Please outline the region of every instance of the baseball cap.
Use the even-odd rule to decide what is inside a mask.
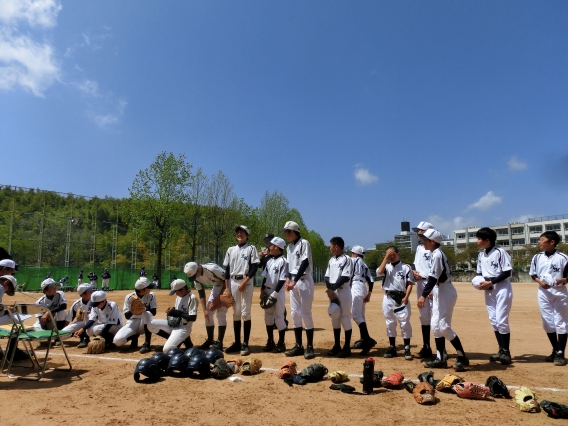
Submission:
[[[16,270],[16,262],[10,259],[2,259],[4,260],[0,260],[0,268],[5,267]]]
[[[426,233],[422,234],[423,238],[434,241],[439,244],[441,244],[442,240],[442,234],[438,231],[434,229],[429,229],[424,232]]]
[[[100,290],[93,292],[91,296],[91,300],[89,304],[91,306],[95,306],[99,304],[101,302],[106,300],[106,294],[103,290]]]
[[[13,285],[15,288],[17,284],[17,281],[15,277],[11,275],[2,275],[4,276],[0,276],[0,279],[2,279],[10,281]]]
[[[142,277],[138,279],[135,284],[135,289],[137,290],[141,290],[149,287],[150,288],[154,288],[156,287],[149,279],[145,277]]]
[[[284,240],[282,238],[278,237],[274,237],[270,242],[271,245],[274,245],[280,248],[280,249],[284,249],[284,248],[286,244]]]
[[[351,252],[360,255],[364,255],[365,253],[364,248],[362,246],[356,245],[352,247]]]
[[[41,289],[43,290],[51,286],[52,285],[56,285],[56,281],[51,278],[46,278],[41,284]]]
[[[198,268],[198,264],[194,262],[188,262],[184,267],[184,272],[187,276],[190,282],[194,282],[196,278],[196,273]]]
[[[185,287],[186,286],[186,282],[184,280],[180,279],[175,279],[171,284],[171,290],[169,293],[170,296],[174,295],[176,291]]]
[[[279,230],[282,231],[289,230],[298,232],[300,231],[300,227],[299,226],[296,222],[292,221],[287,221],[282,229]]]
[[[248,236],[250,236],[250,232],[248,228],[246,226],[242,225],[236,225],[234,228],[234,232],[236,233],[239,229],[243,230]]]
[[[264,240],[271,241],[274,237],[275,235],[272,233],[266,233],[264,237]]]
[[[422,221],[415,227],[411,229],[415,232],[418,232],[419,230],[423,230],[425,231],[429,229],[434,229],[434,227],[431,223],[424,221]]]
[[[80,296],[87,292],[87,291],[94,290],[94,289],[91,285],[87,284],[82,284],[77,287],[77,291]]]
[[[472,284],[474,288],[479,289],[479,287],[481,284],[481,283],[485,281],[484,277],[478,275],[472,279]]]

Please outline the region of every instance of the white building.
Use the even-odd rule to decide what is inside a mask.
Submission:
[[[568,237],[568,214],[563,215],[551,216],[533,218],[529,218],[527,222],[519,222],[509,223],[505,225],[489,226],[489,228],[494,229],[497,234],[497,245],[507,250],[513,249],[514,250],[523,248],[526,245],[537,245],[541,234],[546,231],[556,231],[561,237],[561,241],[566,241]],[[467,227],[460,230],[454,230],[454,247],[458,250],[463,248],[468,244],[476,244],[477,240],[475,234],[479,227]]]
[[[401,222],[401,232],[399,235],[395,235],[393,239],[395,244],[399,249],[406,248],[410,249],[413,252],[415,252],[418,245],[418,241],[417,234],[411,231],[409,222]]]

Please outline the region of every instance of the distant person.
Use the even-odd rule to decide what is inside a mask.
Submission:
[[[96,291],[97,287],[98,277],[94,272],[90,272],[89,276],[90,282],[90,284]]]
[[[111,276],[108,269],[106,268],[105,268],[102,274],[103,281],[102,282],[102,290],[107,291],[111,290],[110,289],[110,285],[109,284],[111,277]]]
[[[48,272],[46,276],[45,276],[43,280],[47,280],[47,279],[51,278],[51,272]]]
[[[140,271],[140,277],[146,277],[146,273],[145,266],[143,266]]]
[[[82,283],[83,285],[83,273],[84,271],[85,270],[81,269],[78,275],[78,285],[79,287]]]
[[[155,287],[155,288],[159,289],[160,287],[159,278],[157,273],[154,273],[152,276],[152,280]]]

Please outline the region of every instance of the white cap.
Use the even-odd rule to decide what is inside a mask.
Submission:
[[[171,290],[169,294],[170,296],[174,295],[176,291],[180,289],[185,287],[187,285],[185,281],[182,279],[175,279],[171,284]]]
[[[4,276],[0,276],[0,279],[4,279],[9,281],[13,284],[14,288],[16,287],[17,283],[17,281],[15,277],[11,275],[2,275]]]
[[[442,234],[438,231],[434,229],[429,229],[425,231],[426,232],[420,236],[423,238],[427,238],[425,239],[431,240],[439,244],[441,244],[442,240]]]
[[[191,277],[195,275],[197,271],[198,267],[198,264],[194,262],[188,262],[184,267],[184,273],[189,277]]]
[[[271,245],[274,245],[278,247],[283,250],[286,244],[284,240],[282,238],[278,237],[274,237],[270,242]]]
[[[484,277],[478,275],[473,278],[472,281],[471,281],[474,288],[479,289],[479,287],[481,284],[481,283],[485,281]]]
[[[289,230],[298,232],[300,231],[300,227],[299,226],[296,222],[292,221],[287,221],[282,229],[279,230],[282,231]]]
[[[86,292],[94,289],[91,285],[87,284],[82,284],[77,287],[77,291],[80,296],[84,294]]]
[[[16,262],[10,259],[2,259],[4,260],[0,260],[0,268],[5,267],[13,269],[17,268],[16,267]]]
[[[425,231],[429,229],[434,229],[434,227],[431,223],[424,221],[422,221],[415,227],[411,229],[415,232],[418,232],[419,230],[423,230]]]
[[[234,230],[235,234],[239,229],[244,231],[248,236],[250,236],[250,232],[248,228],[246,226],[242,225],[236,225],[234,228]]]
[[[41,289],[43,290],[51,286],[51,285],[55,285],[57,284],[56,281],[51,278],[46,278],[41,284]]]
[[[106,294],[103,290],[99,290],[92,293],[91,298],[90,304],[91,306],[95,306],[99,304],[101,302],[106,300]]]
[[[365,253],[364,249],[362,246],[356,245],[351,248],[351,252],[360,255],[364,255]]]
[[[540,279],[542,281],[546,284],[550,286],[557,286],[556,279],[554,278],[549,274],[545,274],[541,276]]]
[[[135,289],[137,290],[141,290],[149,287],[151,288],[155,288],[155,284],[152,283],[148,278],[144,277],[140,277],[136,282],[135,285]]]
[[[336,320],[340,318],[341,314],[340,306],[336,303],[335,302],[331,302],[328,308],[328,315],[333,319],[331,320]]]

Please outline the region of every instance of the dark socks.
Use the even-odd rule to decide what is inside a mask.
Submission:
[[[313,329],[306,330],[307,342],[307,346],[312,347],[313,347],[313,341],[314,333],[314,329],[312,328]]]
[[[223,341],[226,329],[226,326],[218,326],[218,339],[221,343]]]
[[[367,327],[366,322],[363,322],[358,325],[360,331],[361,339],[365,339],[365,340],[370,338]]]
[[[465,353],[462,346],[461,342],[458,336],[457,336],[452,340],[450,342],[455,349],[456,349],[458,357],[465,357]]]
[[[250,336],[251,328],[251,320],[246,320],[248,321],[244,321],[244,337],[243,342],[248,345],[249,340]]]
[[[268,340],[269,342],[273,342],[274,340],[273,334],[274,326],[272,325],[267,325],[266,328]]]
[[[435,342],[437,354],[437,356],[441,361],[445,360],[445,339],[446,338],[443,337],[439,338],[435,338]]]
[[[283,330],[279,330],[279,338],[278,343],[280,344],[284,344],[285,340],[285,334],[286,330],[285,329]]]
[[[391,346],[395,347],[396,345],[396,337],[389,337],[389,342],[390,346]]]
[[[241,342],[241,335],[240,337],[241,331],[241,322],[240,320],[238,321],[234,321],[233,323],[234,333],[235,343],[240,344]]]
[[[554,351],[557,352],[558,350],[558,343],[557,334],[555,333],[547,333],[547,335],[552,346]]]
[[[501,348],[504,350],[509,351],[510,343],[510,333],[506,333],[508,334],[500,334],[501,344],[502,344]]]
[[[345,337],[344,348],[349,349],[350,347],[352,334],[352,330],[345,330]]]
[[[184,343],[186,349],[189,349],[193,347],[193,344],[190,336],[189,336],[184,340],[183,344]]]
[[[431,326],[429,325],[422,325],[421,328],[423,340],[423,344],[424,346],[429,348],[430,346],[430,338]]]
[[[503,349],[503,343],[502,345],[501,335],[498,331],[494,331],[496,339],[497,340],[499,349]]]
[[[144,325],[144,329],[145,343],[147,343],[149,346],[151,342],[151,339],[152,333],[148,330],[147,325]]]
[[[338,329],[333,329],[334,335],[334,340],[335,342],[334,347],[340,348],[340,338],[341,328],[336,328]]]
[[[296,343],[297,346],[301,347],[302,345],[302,328],[300,327],[296,327],[298,328],[294,328],[294,332]]]
[[[564,353],[565,353],[566,346],[567,344],[568,334],[558,334],[558,351]]]
[[[403,339],[404,344],[404,348],[407,349],[411,348],[410,347],[410,340],[409,338],[407,339]]]
[[[213,341],[214,335],[214,326],[206,326],[207,337],[207,341],[210,343],[214,342]]]
[[[171,335],[166,332],[162,330],[161,330],[156,334],[159,336],[163,338],[168,339],[170,336]]]

